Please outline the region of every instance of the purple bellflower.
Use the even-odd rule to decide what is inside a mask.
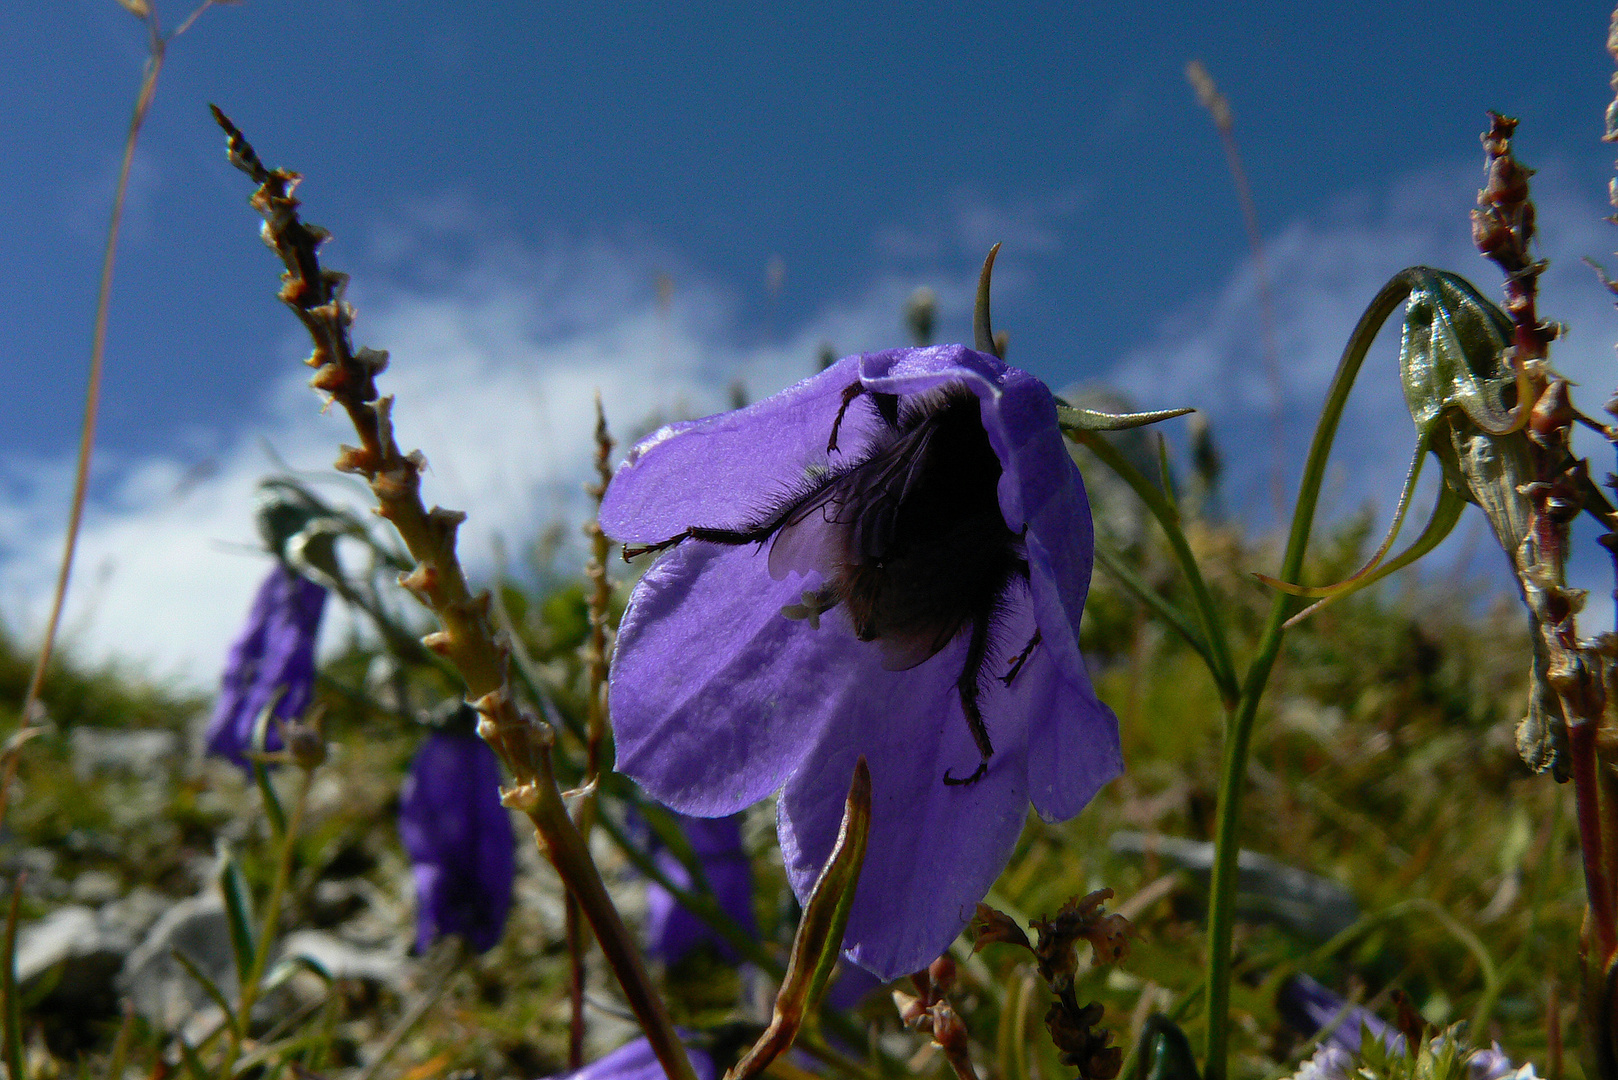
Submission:
[[[556,1075],[549,1080],[664,1080],[666,1075],[646,1038],[640,1037],[577,1070]],[[698,1080],[716,1080],[718,1072],[712,1055],[706,1051],[688,1045],[687,1050],[690,1061]],[[682,1042],[688,1033],[681,1033]]]
[[[207,753],[225,757],[245,769],[251,769],[247,754],[252,748],[255,724],[264,709],[274,703],[273,716],[286,720],[300,717],[311,701],[315,677],[315,646],[327,593],[324,587],[299,576],[278,560],[258,591],[249,614],[248,623],[228,653],[219,699],[205,735]],[[272,719],[265,736],[265,750],[282,749],[281,735]]]
[[[752,906],[752,867],[742,846],[739,815],[709,819],[678,815],[705,877],[721,909],[756,939],[759,934]],[[734,950],[703,922],[677,901],[668,891],[654,882],[647,885],[648,909],[646,927],[649,953],[672,965],[702,947],[712,947],[730,963],[740,962]],[[677,884],[686,889],[692,886],[691,876],[680,859],[664,847],[653,853],[655,864]]]
[[[493,751],[464,724],[465,730],[433,730],[422,744],[401,790],[399,826],[402,842],[413,864],[418,906],[418,952],[445,935],[460,934],[479,953],[498,943],[511,905],[515,873],[515,838],[508,812],[499,800],[500,768]]]
[[[611,681],[618,768],[676,811],[703,816],[729,815],[779,789],[778,830],[787,872],[799,899],[806,897],[833,845],[855,761],[865,755],[873,780],[873,818],[866,858],[844,941],[851,959],[885,979],[922,969],[947,947],[1006,864],[1031,802],[1047,821],[1075,816],[1122,767],[1116,717],[1094,694],[1076,636],[1092,570],[1093,531],[1084,488],[1058,428],[1054,398],[1042,382],[987,355],[957,345],[895,350],[850,357],[764,401],[732,413],[663,427],[636,446],[604,495],[601,527],[624,544],[670,550],[641,578],[623,618]]]

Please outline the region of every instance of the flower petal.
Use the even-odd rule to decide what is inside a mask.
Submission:
[[[640,1037],[577,1070],[557,1075],[550,1080],[664,1080],[665,1073],[646,1038]],[[714,1080],[718,1072],[711,1054],[707,1051],[687,1045],[689,1060],[699,1080]],[[678,1032],[683,1042],[691,1039],[690,1032]]]
[[[1035,606],[1046,646],[1070,681],[1088,683],[1077,635],[1093,565],[1093,526],[1081,476],[1067,452],[1057,425],[1054,398],[1041,381],[990,356],[956,344],[922,349],[902,349],[860,356],[860,379],[868,390],[905,395],[923,393],[958,381],[979,396],[984,427],[1003,469],[998,496],[1008,527],[1025,535]]]
[[[967,726],[955,686],[967,645],[962,638],[922,665],[905,672],[862,670],[857,687],[781,793],[777,826],[789,879],[800,899],[808,894],[835,841],[848,782],[858,756],[865,755],[872,774],[872,825],[865,861],[844,941],[848,957],[885,980],[922,969],[948,947],[1006,863],[1027,816],[1026,715],[1006,707],[1007,697],[990,681],[981,701],[996,751],[983,778],[963,787],[943,783],[946,769],[961,777],[974,770],[980,757]],[[1025,640],[1033,626],[1025,611],[1003,629],[1006,640]]]
[[[1041,641],[1008,688],[1013,701],[1005,708],[1029,717],[1028,750],[1028,795],[1043,820],[1060,821],[1076,816],[1105,784],[1123,772],[1118,721],[1110,708],[1098,700],[1087,677],[1079,684],[1067,679]]]
[[[621,623],[610,685],[618,770],[635,778],[652,797],[683,813],[710,817],[733,813],[776,791],[797,766],[828,719],[838,713],[858,674],[848,669],[850,647],[860,645],[846,629],[823,621],[817,630],[806,621],[786,618],[780,611],[818,583],[817,577],[790,574],[782,582],[770,578],[767,556],[754,545],[728,547],[688,540],[659,560],[638,583]],[[879,666],[876,649],[870,647],[871,667]]]
[[[740,410],[665,426],[637,443],[606,490],[600,513],[600,525],[611,538],[631,544],[656,543],[676,537],[692,526],[734,529],[754,524],[763,510],[774,508],[804,483],[806,469],[827,464],[826,446],[846,388],[858,381],[858,359],[851,356],[775,395]],[[839,429],[839,446],[845,454],[862,443],[877,422],[870,409],[850,407]]]

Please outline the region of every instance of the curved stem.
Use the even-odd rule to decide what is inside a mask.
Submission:
[[[1225,750],[1218,794],[1215,859],[1210,887],[1209,920],[1208,1019],[1204,1080],[1226,1080],[1228,1044],[1227,1026],[1232,965],[1231,956],[1239,842],[1238,828],[1244,776],[1257,709],[1280,648],[1290,597],[1276,594],[1261,639],[1242,686],[1241,697],[1227,721]],[[1284,581],[1298,580],[1335,432],[1355,378],[1380,327],[1411,291],[1412,273],[1402,270],[1377,294],[1354,329],[1336,371],[1317,426],[1303,474],[1281,570],[1277,576]]]

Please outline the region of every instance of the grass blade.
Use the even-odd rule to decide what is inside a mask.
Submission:
[[[13,1080],[23,1080],[27,1075],[23,1068],[21,1010],[16,979],[15,960],[16,933],[19,916],[20,888],[23,879],[20,875],[13,883],[4,936],[3,953],[0,957],[0,995],[3,999],[4,1017],[4,1045],[3,1054],[6,1066]]]

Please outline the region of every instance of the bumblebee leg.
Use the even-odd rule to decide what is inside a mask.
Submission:
[[[962,786],[973,784],[985,775],[994,750],[978,705],[979,683],[987,657],[989,643],[990,617],[986,614],[974,619],[966,659],[957,686],[968,726],[981,757],[978,767],[969,777],[957,779],[947,769],[943,778],[945,785]]]
[[[828,454],[838,450],[838,434],[845,415],[852,402],[866,391],[861,382],[856,382],[843,389],[841,404],[833,423],[827,445],[826,450]]]
[[[669,539],[655,543],[633,546],[626,545],[622,550],[622,558],[627,562],[641,555],[666,550],[688,539],[692,539],[730,546],[738,546],[750,543],[764,543],[779,529],[796,507],[788,507],[758,525],[735,530],[695,526]]]
[[[1027,662],[1034,650],[1040,643],[1042,639],[1041,631],[1036,630],[1020,654],[1014,660],[1006,674],[996,677],[1008,688]]]

